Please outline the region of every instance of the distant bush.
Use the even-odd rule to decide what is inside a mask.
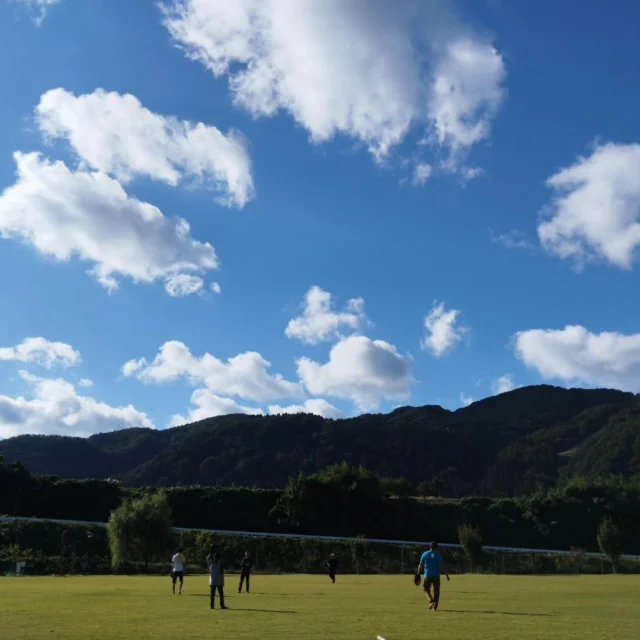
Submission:
[[[480,563],[482,558],[482,538],[477,527],[473,527],[466,523],[458,526],[458,536],[459,542],[463,548],[466,556],[470,563],[472,571],[476,570]]]
[[[614,573],[618,570],[619,559],[622,554],[622,543],[620,530],[608,516],[601,523],[598,529],[597,536],[598,544],[601,550],[607,557],[611,563]]]
[[[113,568],[118,570],[124,562],[143,561],[147,573],[151,559],[156,559],[163,554],[169,554],[173,538],[171,511],[165,495],[161,492],[134,499],[127,499],[116,509],[111,514],[107,528],[107,532]]]

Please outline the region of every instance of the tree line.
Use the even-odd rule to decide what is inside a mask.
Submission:
[[[446,542],[458,540],[458,527],[465,524],[478,528],[485,545],[569,550],[573,547],[589,551],[598,551],[597,531],[605,519],[620,530],[620,548],[626,553],[640,553],[640,479],[615,476],[591,480],[576,477],[552,489],[542,489],[518,498],[469,497],[458,500],[423,498],[394,494],[390,488],[393,483],[361,467],[354,467],[345,463],[331,466],[319,473],[293,477],[281,491],[233,487],[126,488],[114,481],[74,481],[30,474],[18,463],[6,464],[0,461],[0,514],[20,516],[107,522],[112,513],[125,502],[161,494],[166,500],[173,524],[179,527],[275,533],[286,533],[424,541],[435,539]]]
[[[317,573],[322,571],[329,552],[337,554],[341,571],[348,573],[413,573],[425,544],[386,544],[357,539],[349,541],[329,541],[325,539],[292,539],[278,536],[254,537],[193,530],[176,532],[165,493],[158,492],[135,498],[128,497],[111,515],[107,527],[32,520],[0,522],[0,573],[13,570],[16,562],[26,561],[28,574],[92,574],[145,572],[166,574],[171,556],[178,546],[186,553],[188,572],[202,572],[209,549],[214,545],[222,551],[226,570],[237,570],[244,552],[248,551],[254,560],[254,568],[263,572]],[[531,573],[598,573],[607,571],[603,562],[588,556],[578,548],[565,555],[544,555],[513,553],[485,552],[479,528],[466,524],[458,525],[457,536],[462,549],[446,549],[447,563],[454,572]],[[621,559],[621,531],[611,520],[606,518],[602,521],[597,534],[598,545],[606,555],[613,571],[640,573],[640,563]]]

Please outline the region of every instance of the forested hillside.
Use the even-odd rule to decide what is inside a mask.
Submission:
[[[29,471],[69,478],[117,478],[129,486],[196,484],[282,487],[301,471],[310,474],[341,461],[366,467],[384,477],[404,477],[414,486],[431,487],[444,496],[483,495],[515,495],[530,492],[538,486],[553,486],[560,477],[579,474],[588,478],[613,473],[629,476],[640,472],[640,399],[632,394],[611,390],[566,389],[544,385],[517,389],[452,412],[438,406],[404,407],[387,414],[364,415],[344,420],[328,420],[312,415],[253,416],[227,415],[176,428],[159,431],[135,429],[97,435],[87,439],[52,436],[22,436],[0,441],[0,454],[9,462],[20,460]]]

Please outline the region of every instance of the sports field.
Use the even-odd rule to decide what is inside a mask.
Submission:
[[[0,638],[39,640],[46,638],[82,639],[203,638],[262,640],[316,639],[375,640],[379,634],[387,640],[423,640],[427,639],[468,640],[477,638],[515,640],[539,639],[568,640],[637,640],[640,627],[640,576],[566,577],[455,576],[449,583],[443,582],[440,611],[429,611],[421,589],[413,585],[411,576],[340,576],[335,586],[324,576],[253,576],[252,594],[236,594],[236,576],[227,576],[228,611],[209,610],[207,576],[187,576],[184,595],[172,596],[169,577],[104,577],[0,578]]]

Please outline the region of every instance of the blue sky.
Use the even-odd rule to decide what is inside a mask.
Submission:
[[[0,437],[29,433],[87,434],[130,426],[164,426],[227,412],[311,411],[335,418],[404,405],[440,404],[450,409],[516,386],[541,383],[640,390],[640,340],[637,259],[640,242],[640,50],[637,45],[638,3],[568,0],[555,6],[537,2],[426,2],[286,0],[171,0],[163,4],[122,0],[0,1],[0,284]]]

